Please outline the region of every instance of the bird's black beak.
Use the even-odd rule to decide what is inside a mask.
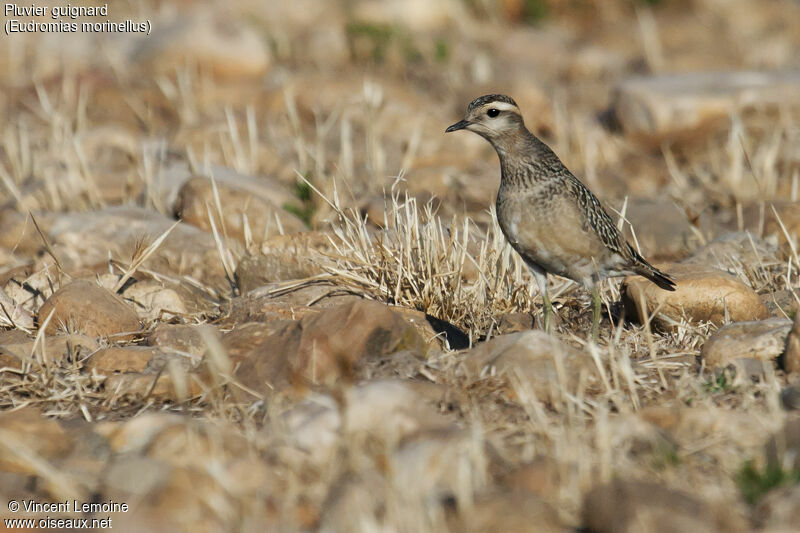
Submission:
[[[445,131],[445,133],[447,133],[463,129],[470,125],[471,123],[466,120],[462,120],[448,127]]]

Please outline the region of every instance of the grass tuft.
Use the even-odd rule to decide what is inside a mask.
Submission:
[[[492,211],[493,223],[482,232],[468,216],[460,220],[454,217],[447,225],[436,214],[431,202],[420,206],[416,199],[394,193],[388,198],[383,221],[379,222],[384,229],[373,236],[367,220],[352,210],[345,210],[334,201],[329,201],[339,215],[339,223],[333,228],[341,244],[335,244],[338,252],[330,272],[346,283],[354,284],[372,293],[376,298],[393,304],[417,309],[458,326],[467,332],[473,341],[486,337],[499,323],[503,315],[513,312],[525,312],[531,309],[530,281],[519,257],[508,248]]]

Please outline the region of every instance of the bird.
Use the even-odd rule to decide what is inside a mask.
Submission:
[[[511,97],[500,94],[488,94],[475,99],[468,105],[464,119],[446,128],[445,133],[467,130],[478,134],[491,144],[499,157],[501,177],[496,203],[497,221],[505,238],[527,265],[536,281],[542,297],[544,329],[549,332],[553,311],[547,288],[547,273],[570,279],[591,290],[593,318],[592,337],[598,339],[601,304],[598,282],[606,278],[639,274],[666,291],[674,291],[676,287],[674,278],[651,265],[623,236],[599,200],[562,162],[552,149],[527,129],[518,106]]]

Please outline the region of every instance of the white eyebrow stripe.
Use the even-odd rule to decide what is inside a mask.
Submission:
[[[512,104],[504,102],[496,101],[485,105],[488,107],[497,109],[501,111],[513,111],[519,113],[518,107]]]

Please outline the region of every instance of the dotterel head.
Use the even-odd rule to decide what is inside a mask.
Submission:
[[[445,130],[446,133],[463,129],[477,133],[491,142],[503,137],[517,132],[524,127],[524,123],[519,108],[514,100],[506,95],[498,94],[480,96],[469,104],[464,119],[452,125]]]

